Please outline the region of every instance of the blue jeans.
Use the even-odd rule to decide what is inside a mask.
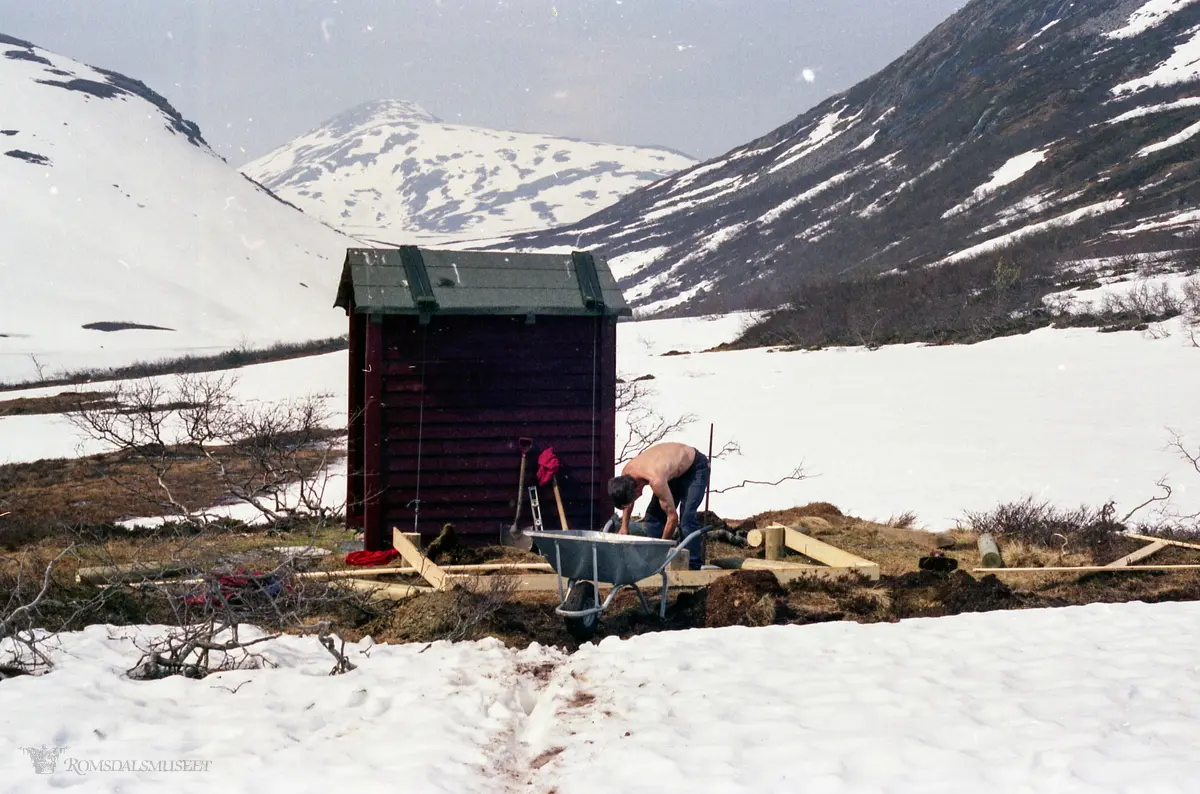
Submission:
[[[682,474],[667,482],[679,516],[678,534],[680,542],[690,534],[700,529],[698,510],[703,501],[709,482],[710,467],[707,457],[697,450],[692,466]],[[643,533],[650,537],[661,537],[666,523],[666,514],[657,498],[653,498],[646,512],[643,523]],[[703,536],[698,536],[688,544],[690,569],[699,570],[703,563]]]

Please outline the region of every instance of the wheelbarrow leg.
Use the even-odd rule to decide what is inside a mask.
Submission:
[[[651,615],[652,611],[649,607],[644,595],[641,590],[636,584],[630,585],[635,591],[640,601],[643,611],[647,615]]]
[[[665,620],[665,616],[667,603],[668,587],[668,576],[665,568],[661,573],[662,583],[660,594],[660,619]]]

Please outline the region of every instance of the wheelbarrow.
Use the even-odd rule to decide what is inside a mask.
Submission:
[[[659,619],[665,618],[668,593],[667,567],[678,554],[687,552],[687,544],[710,528],[705,527],[691,533],[678,544],[671,540],[618,533],[580,530],[526,532],[535,540],[538,552],[545,557],[558,576],[558,592],[560,603],[554,612],[564,617],[568,633],[583,642],[595,634],[599,618],[611,605],[617,593],[628,586],[635,591],[646,614],[653,614],[637,582],[656,574],[662,577],[659,608]],[[605,600],[600,602],[599,589],[602,582],[612,587]],[[564,594],[563,579],[568,581]]]

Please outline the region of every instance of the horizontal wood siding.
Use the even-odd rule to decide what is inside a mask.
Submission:
[[[527,460],[526,486],[536,485],[537,455],[551,445],[562,463],[558,481],[571,528],[582,529],[607,519],[606,481],[612,474],[615,373],[615,335],[612,319],[589,317],[540,317],[531,325],[521,317],[433,317],[427,327],[408,317],[389,317],[384,326],[383,375],[382,515],[385,524],[412,529],[414,513],[410,505],[420,485],[420,533],[432,538],[446,521],[477,542],[494,544],[515,513],[520,463],[519,438],[531,437],[536,443]],[[543,518],[548,528],[560,528],[552,485],[539,489]],[[522,526],[532,523],[527,494],[522,513]]]

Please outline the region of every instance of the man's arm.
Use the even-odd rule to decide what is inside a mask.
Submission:
[[[659,479],[650,481],[651,488],[666,516],[662,539],[671,539],[679,522],[679,518],[676,506],[666,480]]]
[[[631,518],[633,507],[633,503],[631,503],[622,510],[622,516],[621,527],[618,534],[628,534],[629,530],[629,523]]]

